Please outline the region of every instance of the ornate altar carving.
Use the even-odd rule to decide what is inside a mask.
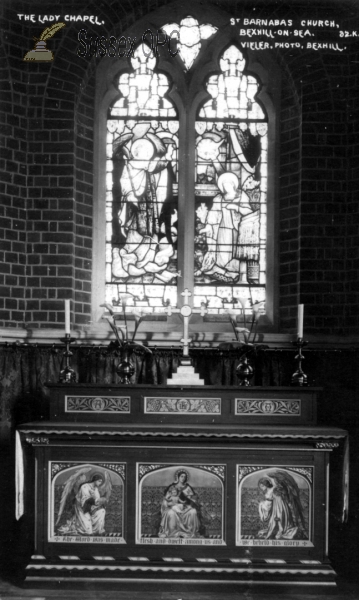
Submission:
[[[316,388],[246,388],[212,387],[126,385],[122,386],[59,384],[51,386],[50,420],[22,425],[19,430],[22,440],[32,445],[36,468],[36,480],[31,479],[32,470],[24,470],[18,448],[18,471],[19,489],[24,490],[20,480],[25,476],[25,487],[34,491],[23,508],[20,492],[18,514],[25,510],[34,515],[35,530],[33,555],[26,571],[26,585],[39,587],[54,582],[66,585],[84,578],[123,587],[156,579],[158,585],[170,578],[178,583],[204,580],[241,582],[266,580],[266,584],[289,581],[298,583],[311,581],[311,585],[334,585],[335,574],[328,560],[328,455],[344,441],[346,431],[316,425]]]

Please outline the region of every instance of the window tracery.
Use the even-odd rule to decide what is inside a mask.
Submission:
[[[185,214],[180,215],[186,222],[186,235],[194,236],[193,304],[196,308],[206,303],[209,313],[218,314],[240,307],[250,313],[254,303],[266,301],[267,192],[268,184],[268,120],[266,112],[258,97],[261,84],[256,75],[246,72],[246,59],[238,48],[233,45],[224,51],[219,60],[220,72],[210,75],[204,85],[210,98],[202,103],[191,126],[195,131],[195,157],[194,172],[195,224],[187,222]],[[177,306],[178,254],[177,246],[178,226],[178,155],[184,150],[179,147],[180,120],[175,106],[168,96],[170,81],[167,75],[157,71],[157,60],[150,48],[142,44],[135,51],[131,60],[132,72],[123,72],[118,79],[118,96],[109,108],[107,121],[106,156],[106,302],[116,305],[125,294],[128,307],[137,306],[150,313],[163,312],[166,305]],[[186,68],[190,69],[201,50],[201,41],[218,31],[214,26],[200,26],[195,19],[188,17],[177,24],[167,24],[163,30],[179,27],[179,49]]]
[[[215,34],[218,30],[218,28],[208,24],[199,25],[198,21],[189,15],[178,23],[173,23],[167,24],[162,27],[162,30],[173,39],[177,39],[179,55],[184,63],[186,70],[190,69],[200,52],[202,46],[201,41],[209,38]]]

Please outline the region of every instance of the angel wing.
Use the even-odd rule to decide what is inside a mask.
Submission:
[[[108,471],[104,469],[103,473],[104,477],[104,481],[102,485],[98,488],[101,497],[103,497],[106,499],[106,503],[108,502],[112,491],[112,483],[111,478]]]
[[[301,524],[304,530],[306,529],[302,504],[301,504],[299,488],[293,476],[288,473],[288,471],[276,470],[268,473],[268,477],[274,481],[275,487],[275,493],[279,493],[289,505],[292,510],[292,514],[294,519],[297,524]]]
[[[83,475],[91,470],[92,467],[85,467],[78,470],[67,480],[62,493],[60,504],[59,511],[56,523],[56,526],[59,522],[67,502],[71,496],[76,494],[78,490],[78,481],[81,475]]]

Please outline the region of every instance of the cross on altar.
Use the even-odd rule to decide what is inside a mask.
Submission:
[[[183,324],[184,328],[183,337],[180,341],[183,343],[183,356],[188,358],[189,352],[189,344],[192,338],[188,338],[189,330],[189,319],[193,313],[201,314],[203,317],[207,312],[207,308],[203,303],[200,309],[193,309],[188,303],[192,293],[186,288],[181,294],[184,298],[184,305],[180,308],[173,308],[169,304],[166,309],[167,315],[169,316],[173,313],[180,313],[183,318]]]

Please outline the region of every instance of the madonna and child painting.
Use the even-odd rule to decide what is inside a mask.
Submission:
[[[197,466],[191,465],[179,466],[151,465],[141,464],[139,468],[139,494],[137,532],[138,530],[137,543],[150,544],[223,545],[223,508],[224,466],[215,466],[205,465]]]

